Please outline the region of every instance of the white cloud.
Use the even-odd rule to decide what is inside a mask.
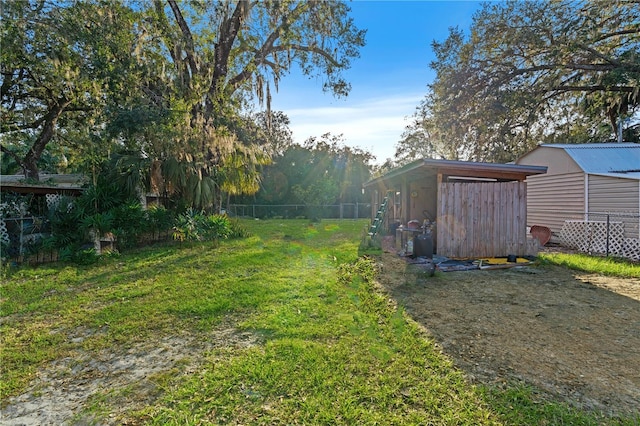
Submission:
[[[407,117],[412,115],[416,107],[424,95],[398,95],[394,97],[362,99],[348,106],[329,106],[287,109],[285,112],[291,121],[290,127],[297,142],[302,142],[311,136],[320,136],[325,133],[329,132],[333,135],[343,134],[345,143],[349,146],[362,148],[372,153],[377,159],[377,163],[382,163],[385,159],[393,156],[395,152],[395,146],[408,123]]]

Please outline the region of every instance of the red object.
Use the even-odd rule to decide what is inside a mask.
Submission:
[[[418,229],[420,226],[420,222],[417,220],[411,220],[407,223],[407,227],[410,229]]]
[[[543,247],[550,240],[551,236],[551,231],[548,227],[537,225],[533,225],[530,230],[530,234],[531,234],[533,238],[537,239]]]

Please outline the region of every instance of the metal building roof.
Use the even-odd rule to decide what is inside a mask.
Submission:
[[[631,175],[636,174],[640,171],[640,144],[634,143],[591,143],[587,144],[543,144],[544,147],[563,149],[578,165],[585,172],[591,174],[602,174],[606,173],[623,174],[627,173]]]

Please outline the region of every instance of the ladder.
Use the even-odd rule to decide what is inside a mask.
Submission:
[[[387,212],[389,198],[387,195],[384,199],[381,205],[376,214],[376,216],[370,226],[368,231],[368,235],[373,239],[375,236],[383,231]]]

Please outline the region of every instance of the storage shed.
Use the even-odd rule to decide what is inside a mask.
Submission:
[[[591,143],[589,144],[543,144],[517,160],[515,164],[531,166],[547,166],[547,174],[527,177],[528,193],[527,203],[528,225],[542,225],[550,228],[556,241],[563,242],[570,237],[568,228],[582,229],[590,234],[584,236],[591,239],[604,238],[603,234],[618,232],[626,239],[640,239],[640,144],[632,143]],[[632,240],[616,242],[609,238],[608,244],[618,244],[622,250],[624,245],[633,244]],[[589,225],[589,230],[583,227]]]
[[[406,226],[409,221],[431,222],[435,225],[434,240],[435,252],[440,255],[454,258],[487,257],[534,254],[536,247],[526,235],[526,185],[525,180],[527,176],[545,173],[547,167],[443,160],[422,159],[391,171],[366,183],[364,188],[370,191],[372,198],[372,219],[376,216],[377,209],[387,197],[386,218],[388,224],[398,223]]]

